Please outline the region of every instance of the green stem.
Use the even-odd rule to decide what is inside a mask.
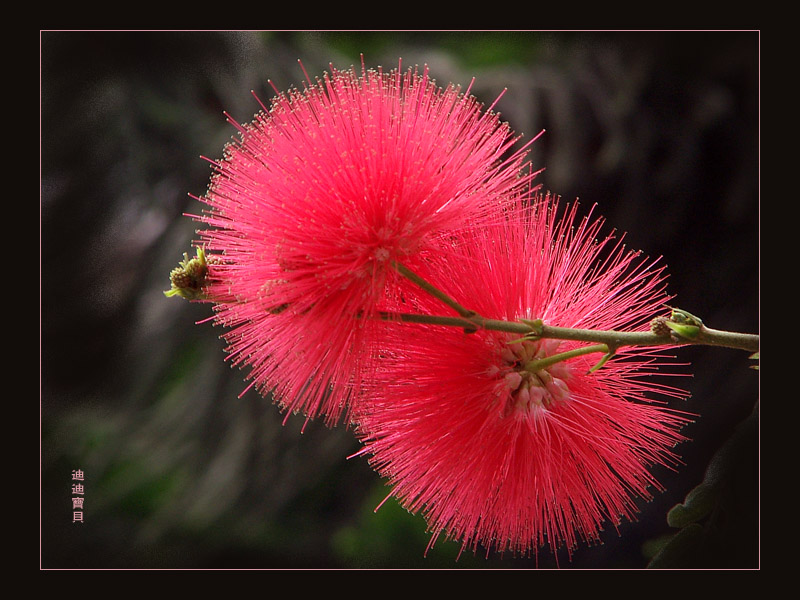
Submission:
[[[402,275],[430,294],[455,310],[462,318],[404,314],[395,316],[401,321],[445,325],[461,327],[471,333],[478,329],[485,329],[532,335],[536,337],[579,341],[602,344],[608,347],[606,352],[612,354],[621,346],[704,345],[720,346],[757,352],[759,348],[759,335],[716,330],[704,326],[701,320],[680,309],[672,309],[672,321],[663,319],[669,327],[660,333],[648,332],[622,332],[611,330],[604,331],[546,326],[541,320],[513,322],[483,318],[474,311],[469,310],[445,293],[400,263],[393,262],[392,266]]]
[[[612,330],[596,330],[569,328],[545,325],[537,321],[507,321],[484,318],[474,314],[470,317],[452,317],[448,316],[382,312],[381,319],[465,328],[475,328],[528,335],[534,338],[544,338],[579,341],[600,344],[615,349],[625,346],[665,346],[706,345],[726,347],[754,352],[758,351],[759,343],[759,335],[722,331],[702,326],[698,335],[692,339],[677,338],[668,333],[658,334],[651,332],[624,332]]]
[[[606,352],[612,354],[621,346],[702,345],[720,346],[757,352],[759,347],[759,336],[755,335],[716,330],[704,326],[701,320],[679,309],[673,309],[672,314],[673,321],[664,320],[667,326],[662,332],[622,332],[611,330],[603,331],[557,327],[543,324],[541,320],[512,322],[484,318],[463,306],[444,292],[400,263],[392,262],[393,268],[400,274],[434,297],[440,300],[455,310],[462,318],[403,314],[394,316],[401,321],[455,326],[464,328],[465,332],[473,332],[479,329],[503,331],[536,337],[580,341],[607,345]]]
[[[470,317],[462,317],[388,312],[379,312],[379,317],[385,320],[448,326],[463,328],[472,330],[483,329],[513,333],[524,335],[532,333],[533,329],[529,325],[519,322],[487,319],[474,315]]]
[[[651,332],[622,332],[610,330],[604,331],[566,328],[546,325],[542,325],[538,337],[568,340],[605,343],[612,347],[631,346],[688,345],[708,345],[725,347],[756,352],[759,347],[759,335],[722,331],[713,329],[700,325],[698,334],[692,338],[676,338],[669,334],[658,334]]]
[[[756,353],[759,349],[760,341],[758,335],[718,330],[704,326],[700,328],[700,332],[695,343],[707,345],[718,346],[745,350]]]
[[[649,331],[645,332],[623,332],[612,330],[592,330],[551,326],[542,324],[537,330],[538,337],[556,339],[602,343],[615,348],[628,345],[650,346],[675,344],[674,340],[668,333],[659,335]]]
[[[546,338],[578,341],[596,344],[580,350],[584,353],[604,351],[607,355],[596,368],[598,368],[622,346],[668,346],[701,345],[727,347],[757,353],[759,349],[759,335],[718,330],[706,327],[699,318],[679,309],[673,309],[670,317],[658,317],[651,323],[652,331],[640,332],[623,332],[611,330],[595,330],[568,328],[546,325],[540,320],[507,321],[494,319],[487,319],[468,309],[402,264],[392,261],[392,267],[401,275],[457,312],[459,317],[432,315],[381,312],[378,317],[387,320],[459,327],[469,334],[481,329],[515,333],[531,340]],[[190,259],[186,253],[180,266],[171,272],[172,289],[164,293],[168,296],[178,295],[188,299],[206,299],[204,288],[207,266],[206,257],[202,248],[197,248],[197,258]],[[284,306],[277,309],[276,313],[284,310]]]
[[[440,290],[418,275],[400,263],[394,262],[391,264],[399,274],[408,279],[427,292],[455,310],[461,316],[467,318],[474,316],[476,313],[467,309],[460,304],[444,292]]]
[[[525,364],[524,367],[527,371],[536,372],[549,367],[556,363],[587,354],[601,352],[605,354],[609,354],[611,349],[605,344],[597,344],[590,346],[586,346],[559,353],[540,359],[533,360]]]

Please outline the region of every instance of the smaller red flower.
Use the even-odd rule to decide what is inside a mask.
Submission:
[[[390,323],[384,334],[390,352],[385,353],[372,390],[373,399],[362,407],[359,432],[372,465],[394,486],[391,492],[407,510],[423,513],[433,534],[431,544],[441,535],[462,541],[464,548],[533,553],[546,543],[554,550],[564,545],[571,552],[579,540],[596,541],[605,523],[635,518],[637,498],[648,499],[659,486],[649,469],[654,465],[674,465],[678,460],[671,447],[684,439],[679,432],[689,416],[664,406],[665,400],[684,397],[684,392],[655,382],[652,377],[661,361],[659,349],[625,348],[596,372],[589,372],[602,356],[595,353],[552,364],[541,361],[582,345],[571,341],[522,339],[520,335],[484,330],[469,334],[451,327]],[[487,318],[510,320],[542,318],[549,325],[578,328],[634,330],[644,326],[664,306],[663,274],[608,238],[595,242],[601,221],[576,221],[574,208],[557,221],[557,207],[546,199],[534,209],[511,213],[505,225],[473,231],[445,262],[431,259],[426,277],[458,301]],[[443,314],[438,302],[420,299],[418,309],[431,314]]]

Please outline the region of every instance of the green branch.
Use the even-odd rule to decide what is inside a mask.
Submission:
[[[457,312],[459,316],[453,316],[384,312],[379,313],[379,318],[390,321],[447,326],[461,328],[467,333],[474,333],[480,329],[513,333],[522,336],[519,340],[557,339],[584,342],[595,345],[570,351],[552,357],[556,362],[570,358],[569,352],[579,352],[574,356],[596,352],[602,352],[606,355],[593,370],[599,368],[620,348],[626,346],[670,346],[701,345],[725,347],[750,351],[756,359],[759,348],[759,335],[754,335],[713,329],[705,326],[700,319],[683,310],[673,308],[669,317],[656,317],[651,323],[651,331],[627,332],[611,330],[595,330],[561,327],[544,324],[541,319],[509,321],[485,318],[463,306],[453,298],[400,263],[393,262],[392,267],[401,275]],[[171,273],[171,289],[164,293],[168,296],[180,296],[190,300],[199,299],[215,300],[206,296],[205,288],[209,262],[218,262],[218,256],[206,256],[202,248],[197,248],[197,257],[191,258],[185,253],[184,260]]]
[[[455,310],[460,316],[468,318],[474,316],[475,312],[467,309],[460,304],[444,292],[440,290],[418,275],[400,263],[393,262],[392,266],[399,274],[413,282],[419,287]]]
[[[542,358],[527,362],[524,366],[527,371],[535,372],[547,368],[555,364],[569,359],[588,354],[601,352],[610,357],[613,353],[606,344],[596,344],[594,345],[581,347]],[[591,370],[593,371],[606,362],[604,360],[596,367]]]
[[[715,330],[704,326],[698,328],[697,334],[692,337],[683,337],[676,331],[658,332],[652,331],[632,332],[570,328],[546,325],[539,320],[530,320],[508,321],[484,318],[477,315],[470,317],[458,317],[404,313],[381,312],[380,317],[386,320],[457,327],[471,330],[480,329],[517,333],[527,337],[532,340],[545,338],[586,342],[606,345],[610,349],[617,349],[624,346],[666,346],[705,345],[726,347],[754,352],[758,351],[759,339],[757,335]],[[665,322],[674,323],[664,317],[653,320],[659,324]]]
[[[644,332],[625,332],[610,330],[594,330],[558,327],[544,324],[541,319],[510,321],[487,319],[464,307],[448,295],[401,264],[394,261],[391,265],[402,275],[458,312],[461,317],[454,317],[400,313],[381,313],[384,319],[459,327],[470,333],[482,329],[518,333],[532,340],[545,338],[578,341],[597,344],[603,344],[607,347],[605,351],[609,356],[614,354],[618,348],[625,346],[666,346],[703,345],[718,346],[757,352],[759,348],[759,335],[716,330],[706,327],[699,318],[683,310],[673,308],[670,317],[658,317],[651,322],[651,330]]]

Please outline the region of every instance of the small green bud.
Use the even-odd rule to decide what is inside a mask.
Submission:
[[[679,338],[691,340],[697,337],[700,332],[700,327],[694,325],[690,325],[672,322],[673,321],[665,321],[665,325]]]
[[[674,323],[699,327],[703,326],[702,320],[688,312],[681,309],[673,308],[669,319]]]
[[[672,337],[678,341],[683,340],[692,340],[698,337],[703,326],[702,320],[688,312],[681,309],[673,308],[669,319],[664,321],[659,324],[667,327],[671,331]],[[651,331],[654,325],[651,322]]]
[[[196,251],[196,257],[190,259],[187,253],[184,253],[184,259],[179,265],[170,272],[171,289],[163,293],[168,297],[177,296],[182,297],[188,300],[194,300],[207,298],[203,289],[206,284],[206,279],[208,272],[208,264],[206,260],[206,256],[203,248],[198,247]]]

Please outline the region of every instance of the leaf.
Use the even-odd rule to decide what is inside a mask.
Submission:
[[[684,562],[689,558],[694,558],[698,551],[701,545],[704,532],[701,525],[694,523],[682,529],[676,534],[657,552],[648,565],[648,568],[674,568],[676,564]]]
[[[708,466],[703,481],[689,492],[682,503],[673,507],[667,514],[668,525],[679,529],[666,543],[663,539],[653,540],[648,549],[652,553],[654,545],[659,547],[649,564],[648,568],[756,568],[759,560],[758,487],[758,409],[738,426],[731,437],[715,454]]]
[[[686,497],[684,502],[673,507],[667,514],[667,522],[670,527],[682,528],[699,521],[710,515],[715,506],[717,499],[717,494],[714,488],[706,483],[702,483],[690,491]]]

